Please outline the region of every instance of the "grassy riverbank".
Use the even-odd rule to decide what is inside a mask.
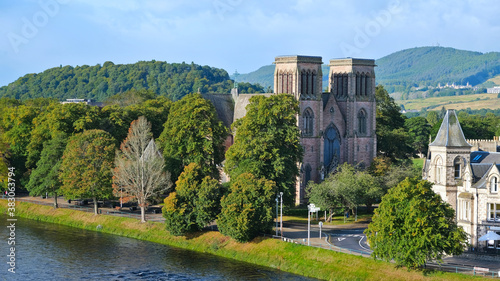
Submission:
[[[178,237],[170,235],[162,223],[149,222],[142,224],[137,220],[133,219],[102,215],[96,216],[92,214],[68,209],[55,209],[51,207],[22,202],[18,202],[16,208],[16,216],[41,221],[61,224],[96,231],[99,224],[103,227],[98,231],[134,238],[216,255],[250,263],[266,266],[297,274],[321,279],[338,280],[425,280],[461,280],[470,279],[474,277],[462,275],[437,272],[428,274],[404,269],[396,269],[393,264],[327,250],[288,243],[273,239],[258,238],[248,243],[239,243],[214,231],[196,233],[185,237]],[[7,200],[0,200],[0,213],[6,213],[7,205]]]

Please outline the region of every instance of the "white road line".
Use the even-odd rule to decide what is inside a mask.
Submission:
[[[362,236],[358,243],[360,247],[364,249],[365,250],[371,251],[372,250],[367,248],[363,246],[362,246],[361,242],[364,238],[364,236]]]

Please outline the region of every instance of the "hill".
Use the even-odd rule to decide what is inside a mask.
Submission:
[[[50,97],[62,100],[69,98],[77,98],[94,99],[98,101],[103,101],[109,97],[133,89],[139,90],[148,89],[158,95],[165,96],[173,100],[177,100],[189,93],[195,92],[208,93],[229,93],[234,84],[225,70],[206,66],[202,66],[192,63],[171,63],[154,61],[141,61],[134,64],[115,64],[108,61],[101,65],[90,66],[86,65],[73,67],[69,66],[62,66],[49,69],[37,74],[28,74],[5,86],[0,88],[0,97],[9,97],[23,100],[44,97]],[[260,92],[264,89],[259,86],[244,83],[240,88],[240,92]]]
[[[413,87],[436,86],[440,83],[444,85],[447,83],[451,84],[466,85],[467,81],[471,86],[475,86],[485,82],[496,75],[500,74],[500,53],[496,52],[484,53],[460,50],[452,48],[438,47],[418,47],[399,51],[384,57],[377,60],[376,77],[377,83],[383,85],[389,93],[409,90]],[[238,81],[243,81],[262,84],[260,85],[273,87],[273,81],[274,65],[269,65],[260,68],[254,72],[239,75]],[[324,86],[326,85],[328,70],[327,65],[323,65],[323,76]]]
[[[451,84],[466,85],[468,82],[472,87],[480,84],[500,73],[500,53],[496,52],[484,53],[460,50],[442,47],[418,47],[397,52],[381,58],[376,61],[378,68],[376,69],[377,83],[382,84],[389,92],[400,91],[415,86],[437,86],[440,82],[442,85],[447,83]]]
[[[260,84],[266,89],[269,87],[274,88],[274,78],[275,64],[271,65],[261,66],[258,70],[245,74],[239,74],[236,78],[233,74],[230,78],[235,79],[239,82],[247,82],[255,84]],[[322,65],[323,79],[323,86],[326,91],[328,83],[328,78],[329,68],[326,64]]]

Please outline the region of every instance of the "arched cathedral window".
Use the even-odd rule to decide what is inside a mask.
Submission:
[[[361,109],[358,113],[358,133],[362,135],[365,135],[367,132],[367,124],[366,115],[367,115],[364,109]]]
[[[314,114],[310,107],[308,108],[304,111],[303,116],[303,135],[306,136],[312,136],[313,134],[314,118]]]

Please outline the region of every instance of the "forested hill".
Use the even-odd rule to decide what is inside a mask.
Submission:
[[[154,61],[141,61],[134,64],[115,64],[108,61],[102,65],[88,66],[62,66],[49,69],[37,74],[28,74],[5,86],[0,88],[0,97],[9,97],[23,100],[42,97],[50,97],[62,100],[69,98],[79,98],[94,99],[98,101],[103,101],[107,98],[119,93],[132,89],[149,89],[158,95],[165,96],[173,100],[177,100],[189,93],[197,92],[208,93],[229,93],[234,84],[225,70],[206,66],[182,63],[171,63]],[[262,92],[263,88],[258,85],[251,85],[247,83],[239,85],[240,92]]]
[[[450,83],[465,85],[468,83],[473,86],[480,84],[500,73],[500,53],[496,52],[484,53],[460,50],[452,48],[438,47],[419,47],[405,50],[394,53],[379,59],[375,62],[378,66],[376,69],[377,83],[383,84],[387,89],[391,87],[400,85],[406,88],[413,85],[424,86],[435,86],[439,83],[443,84]]]
[[[403,91],[415,86],[437,86],[439,82],[443,85],[447,83],[451,84],[453,83],[463,85],[469,84],[473,86],[480,84],[500,73],[500,53],[496,52],[484,53],[460,50],[452,48],[438,47],[420,47],[404,50],[393,53],[380,59],[376,60],[376,80],[378,84],[382,84],[390,92],[399,91]],[[272,86],[275,65],[270,65],[262,67],[256,71],[246,74],[242,74],[237,77],[237,81],[242,81],[254,83],[259,83],[264,86]],[[328,66],[324,63],[323,68],[323,74],[324,88],[327,84]],[[327,57],[323,59],[327,62]]]

